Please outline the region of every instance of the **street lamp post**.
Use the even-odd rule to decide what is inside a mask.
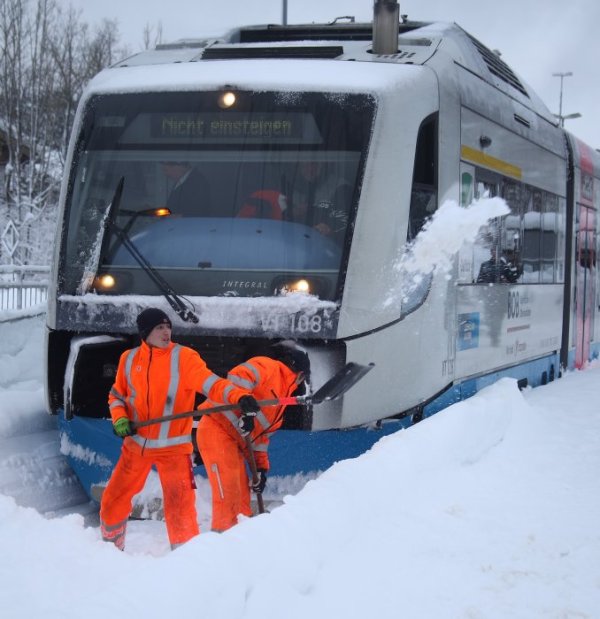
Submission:
[[[581,117],[581,113],[574,113],[566,115],[562,115],[563,89],[563,81],[565,77],[573,76],[573,72],[558,72],[551,74],[556,77],[560,77],[560,85],[559,108],[559,113],[554,115],[558,118],[560,127],[564,127],[564,121],[567,119],[572,119]]]

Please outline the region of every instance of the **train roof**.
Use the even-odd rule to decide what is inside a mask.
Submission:
[[[386,63],[413,65],[427,65],[439,71],[445,63],[452,62],[480,78],[554,124],[556,120],[538,96],[501,58],[499,53],[488,48],[455,23],[410,21],[405,20],[400,24],[398,51],[393,54],[376,54],[372,52],[373,24],[348,21],[337,21],[327,24],[278,25],[274,24],[247,26],[233,29],[221,36],[181,40],[166,44],[157,45],[155,49],[141,52],[112,65],[120,68],[137,66],[222,60],[293,59],[321,59],[325,60]]]

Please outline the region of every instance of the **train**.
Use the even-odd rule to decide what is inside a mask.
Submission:
[[[361,453],[387,432],[411,425],[507,375],[532,388],[554,380],[567,368],[580,368],[600,353],[600,299],[596,263],[600,193],[600,153],[566,131],[531,88],[498,55],[455,23],[412,21],[400,15],[397,1],[375,1],[372,23],[343,18],[327,24],[263,25],[236,28],[218,38],[177,41],[135,54],[104,70],[89,82],[77,110],[60,197],[60,219],[49,294],[46,336],[47,411],[58,416],[63,450],[88,491],[107,481],[120,446],[112,432],[106,400],[121,352],[136,343],[135,315],[144,307],[157,306],[173,315],[174,339],[197,350],[214,372],[223,375],[262,344],[291,339],[309,355],[313,391],[350,362],[374,367],[341,398],[287,411],[283,430],[273,437],[272,474],[323,468],[341,458]],[[407,296],[388,299],[402,274],[393,266],[444,203],[453,202],[465,208],[485,196],[502,198],[511,212],[492,219],[456,253],[449,271],[434,270]]]

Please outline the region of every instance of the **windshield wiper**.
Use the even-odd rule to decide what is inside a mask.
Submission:
[[[104,233],[105,240],[109,230],[114,233],[122,244],[149,277],[155,284],[172,308],[182,320],[188,322],[199,323],[199,319],[193,310],[188,307],[170,285],[156,270],[141,253],[129,237],[127,233],[127,229],[120,228],[116,223],[116,214],[121,201],[124,184],[124,177],[121,177],[118,183],[107,214],[104,225],[105,228]],[[105,241],[105,251],[108,247],[108,243]]]

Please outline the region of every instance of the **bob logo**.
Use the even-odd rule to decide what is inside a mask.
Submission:
[[[508,298],[508,318],[518,318],[520,314],[520,299],[518,291],[509,291]]]

